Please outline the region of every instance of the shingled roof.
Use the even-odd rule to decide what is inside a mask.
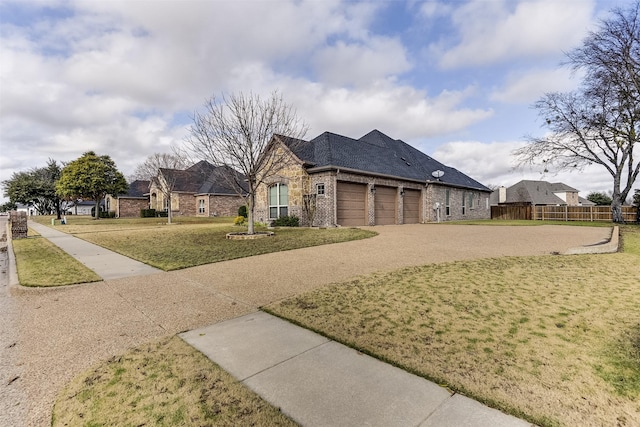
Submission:
[[[223,166],[217,167],[205,161],[201,161],[184,170],[162,168],[158,169],[172,188],[172,191],[179,192],[199,194],[237,194],[237,191],[231,183],[229,179],[235,176],[236,181],[244,185],[244,180],[241,174],[228,167]]]
[[[135,198],[146,198],[146,194],[150,192],[149,191],[150,181],[146,180],[136,180],[129,184],[128,190],[126,194],[120,197]]]
[[[324,133],[309,141],[300,140],[278,136],[306,166],[310,172],[328,169],[346,169],[359,173],[391,177],[424,183],[429,182],[440,182],[458,187],[469,188],[484,191],[490,191],[490,189],[454,168],[445,165],[400,140],[395,140],[377,130],[373,130],[358,140],[328,132]],[[437,170],[443,171],[444,175],[438,180],[431,174]]]
[[[503,203],[530,203],[533,205],[565,205],[568,203],[555,193],[578,192],[578,190],[563,183],[551,183],[546,181],[522,180],[506,189],[506,201]],[[492,204],[497,204],[499,200],[498,190],[491,194],[491,200]],[[581,198],[580,203],[588,202]]]

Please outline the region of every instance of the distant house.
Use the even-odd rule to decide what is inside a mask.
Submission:
[[[172,215],[177,216],[236,216],[240,206],[245,204],[244,191],[245,180],[239,173],[225,166],[215,166],[205,161],[201,161],[184,170],[163,168],[159,169],[158,174],[151,182],[149,190],[150,198],[150,207],[159,211],[167,211],[169,206],[169,198],[171,203]]]
[[[546,181],[523,180],[509,187],[501,187],[491,193],[490,199],[491,205],[500,205],[511,204],[541,206],[592,206],[596,204],[579,196],[578,190],[563,183],[550,183]]]
[[[148,209],[150,201],[149,196],[150,181],[146,180],[137,180],[130,183],[126,194],[115,196],[107,195],[105,199],[105,209],[109,212],[114,212],[116,217],[139,217],[141,209]]]
[[[490,219],[489,199],[490,189],[461,172],[441,163],[400,140],[393,139],[375,129],[358,140],[328,132],[324,133],[309,141],[294,139],[274,134],[268,149],[276,151],[275,155],[287,158],[289,163],[279,174],[257,188],[255,218],[261,222],[270,222],[282,216],[298,216],[302,225],[323,226],[357,226],[418,223],[470,219]]]
[[[38,213],[35,207],[31,204],[23,204],[17,203],[16,206],[16,211],[20,212],[24,212],[29,216],[33,216],[38,215]]]
[[[77,200],[79,201],[69,203],[66,209],[66,214],[75,215],[92,215],[93,213],[92,211],[95,207],[95,201],[91,200]],[[105,201],[101,200],[99,205],[102,212],[105,206]]]

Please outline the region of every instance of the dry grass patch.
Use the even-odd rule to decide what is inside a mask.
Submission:
[[[266,307],[269,311],[456,390],[541,425],[595,425],[627,426],[640,425],[640,269],[640,258],[631,252],[607,255],[550,256],[492,259],[409,268],[386,274],[378,274],[325,288]],[[625,240],[635,245],[640,234],[631,234]]]
[[[176,335],[135,349],[125,355],[113,358],[79,376],[60,393],[54,407],[52,426],[166,426],[189,425],[195,426],[242,425],[255,425],[292,426],[296,424],[246,388]]]
[[[16,258],[17,272],[20,284],[24,286],[42,287],[66,285],[99,281],[102,280],[98,275],[62,250],[48,240],[40,237],[29,237],[25,239],[12,240],[11,244]],[[33,231],[29,229],[29,236],[33,235]]]
[[[228,232],[239,231],[239,228],[225,224],[200,224],[196,225],[182,225],[93,233],[77,233],[76,236],[83,239],[164,270],[173,270],[210,263],[312,246],[355,240],[375,236],[375,232],[357,229],[330,229],[282,228],[277,230],[274,236],[265,239],[249,240],[230,240],[225,238]]]

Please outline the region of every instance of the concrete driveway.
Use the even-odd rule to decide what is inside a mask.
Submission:
[[[53,289],[30,289],[7,286],[6,274],[0,275],[0,311],[3,317],[1,327],[8,325],[15,333],[1,335],[3,364],[0,388],[0,424],[48,426],[56,393],[77,374],[98,362],[156,338],[200,327],[253,312],[260,306],[328,284],[365,274],[415,265],[492,257],[540,255],[565,252],[570,248],[600,243],[610,238],[611,228],[555,226],[520,227],[431,224],[373,227],[379,236],[369,239],[264,255],[169,272]]]

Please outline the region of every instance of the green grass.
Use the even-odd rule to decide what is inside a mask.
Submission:
[[[232,218],[199,218],[181,217],[169,226],[164,218],[105,219],[95,220],[85,217],[67,217],[68,225],[61,225],[57,221],[55,228],[163,270],[172,270],[210,263],[292,249],[347,241],[375,236],[375,232],[356,229],[325,229],[287,228],[277,229],[274,237],[255,240],[226,240],[226,232],[243,231],[241,227],[232,226]],[[95,273],[45,239],[37,237],[37,233],[29,229],[30,238],[13,241],[19,280],[23,286],[60,286],[102,280]],[[39,223],[50,226],[52,217],[37,216],[33,218]]]
[[[253,240],[226,240],[226,234],[230,232],[246,231],[245,227],[233,226],[231,218],[193,218],[181,217],[168,226],[163,218],[108,219],[94,220],[75,217],[70,219],[68,225],[58,225],[56,229],[70,233],[75,236],[155,267],[168,271],[205,264],[275,252],[373,237],[377,234],[371,231],[347,228],[320,229],[298,228],[277,228],[273,237]],[[41,223],[47,224],[46,218]]]
[[[33,236],[25,239],[11,240],[16,259],[18,279],[21,285],[32,287],[42,287],[66,285],[99,281],[102,280],[98,275],[70,256],[49,241],[39,236]]]
[[[97,365],[77,377],[59,394],[54,406],[52,426],[178,426],[251,425],[292,426],[296,424],[234,379],[228,374],[178,337],[174,336],[144,345],[124,354]]]
[[[430,265],[373,275],[322,289],[266,307],[268,311],[486,403],[543,426],[568,425],[640,425],[640,285],[639,226],[628,225],[621,228],[626,252],[606,255],[516,257]]]

